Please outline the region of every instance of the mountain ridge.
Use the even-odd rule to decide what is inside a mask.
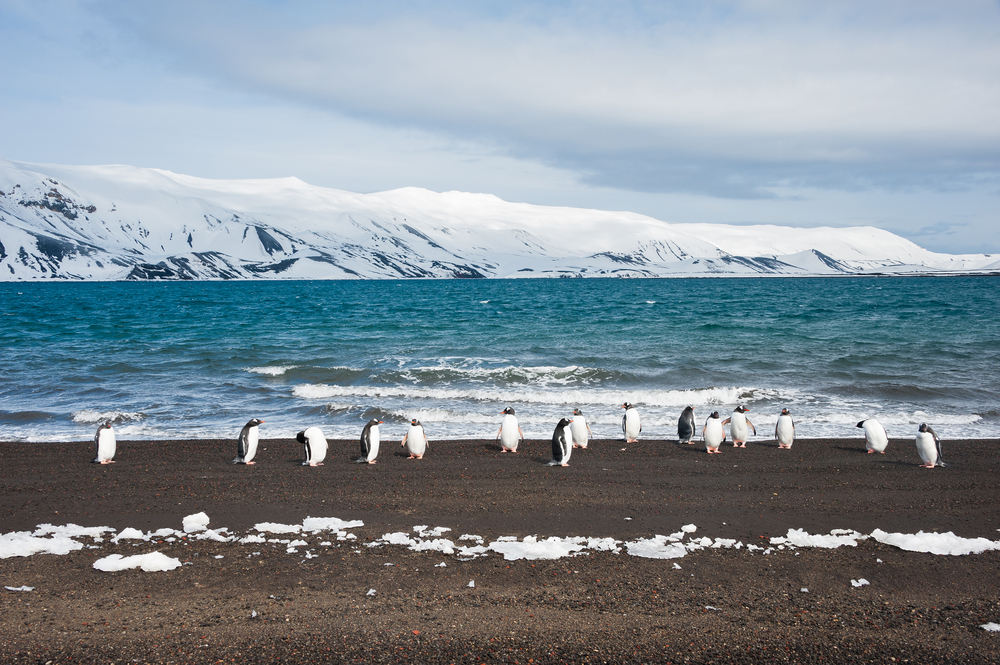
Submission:
[[[887,231],[872,227],[814,228],[667,223],[640,214],[507,202],[491,194],[437,192],[411,187],[366,195],[311,185],[295,177],[246,180],[212,180],[160,170],[119,165],[99,166],[36,165],[0,159],[0,281],[52,280],[327,279],[570,277],[775,276],[986,273],[1000,270],[1000,255],[950,255],[933,253]]]

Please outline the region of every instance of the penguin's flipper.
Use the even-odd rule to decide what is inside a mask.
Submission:
[[[725,426],[726,425],[731,423],[731,418],[728,418],[723,421],[722,421],[721,425]]]
[[[753,433],[756,437],[756,430],[754,424],[748,419],[746,419],[747,424],[748,424],[753,432]]]

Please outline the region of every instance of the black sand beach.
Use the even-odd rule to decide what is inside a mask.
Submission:
[[[286,553],[283,546],[190,541],[110,544],[69,554],[0,558],[0,586],[35,586],[34,592],[0,591],[0,660],[15,663],[110,662],[696,662],[1000,662],[1000,635],[979,627],[1000,620],[1000,551],[958,557],[909,552],[868,539],[853,547],[788,549],[765,554],[733,549],[705,549],[671,561],[597,552],[558,560],[506,561],[496,553],[470,561],[397,547],[334,546],[313,559]],[[119,442],[115,465],[93,465],[91,443],[0,444],[0,517],[3,532],[32,530],[40,524],[179,529],[184,516],[204,511],[217,526],[243,533],[259,522],[300,524],[306,516],[364,520],[365,526],[351,530],[361,542],[418,525],[451,527],[450,536],[587,536],[632,539],[676,532],[685,524],[697,524],[697,535],[765,545],[792,527],[823,535],[834,529],[955,532],[960,537],[1000,539],[1000,441],[944,441],[947,468],[920,469],[912,439],[892,439],[886,455],[866,455],[861,440],[801,440],[789,451],[765,440],[709,457],[701,446],[678,446],[672,441],[594,441],[564,468],[548,467],[549,442],[529,440],[515,456],[486,441],[432,441],[426,460],[406,460],[395,442],[385,443],[377,465],[354,464],[356,441],[333,441],[324,467],[301,467],[299,445],[292,440],[263,440],[255,467],[232,465],[235,441]],[[115,552],[128,555],[156,551],[193,563],[168,572],[97,572],[92,562]],[[855,588],[850,580],[862,578],[871,584]]]

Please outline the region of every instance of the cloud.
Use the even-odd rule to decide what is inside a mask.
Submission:
[[[387,126],[434,132],[460,140],[490,142],[518,157],[573,172],[583,184],[648,192],[689,192],[729,198],[768,198],[777,187],[790,185],[838,189],[962,189],[1000,181],[1000,45],[995,39],[1000,13],[994,3],[968,2],[939,11],[930,3],[843,4],[809,9],[787,2],[681,3],[665,10],[641,3],[549,3],[538,8],[526,4],[372,3],[361,9],[348,4],[257,3],[249,12],[241,2],[153,5],[98,4],[104,20],[118,23],[131,37],[150,45],[183,70],[245,92],[308,105]]]

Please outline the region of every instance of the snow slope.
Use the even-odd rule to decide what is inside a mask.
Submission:
[[[804,228],[665,223],[639,214],[509,203],[491,195],[408,188],[366,195],[312,186],[295,178],[264,180],[207,180],[160,170],[121,166],[80,167],[30,164],[0,160],[0,280],[73,279],[232,279],[265,278],[304,279],[447,277],[781,275],[980,272],[1000,269],[1000,256],[935,254],[888,232],[870,227],[838,228]]]

